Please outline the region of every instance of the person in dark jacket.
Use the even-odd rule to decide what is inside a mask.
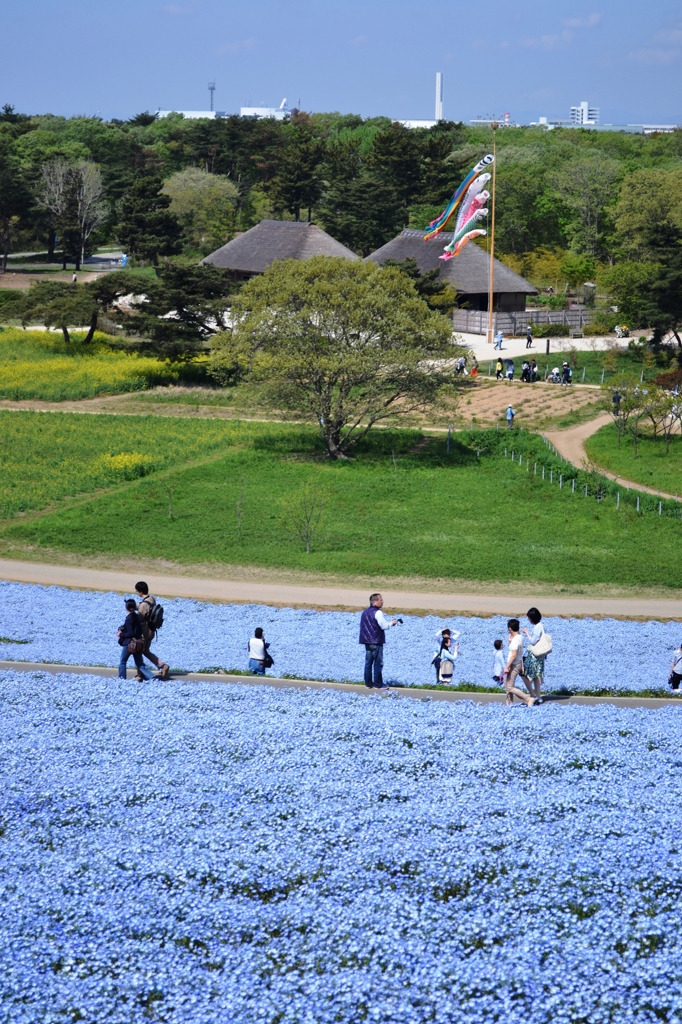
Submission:
[[[388,687],[383,681],[382,671],[383,667],[383,649],[385,642],[385,630],[397,624],[398,619],[389,620],[381,610],[383,606],[383,599],[380,593],[371,594],[369,607],[362,613],[360,627],[359,643],[364,644],[366,651],[364,674],[364,681],[367,688],[387,689]]]
[[[127,614],[124,624],[118,630],[118,642],[121,648],[121,652],[118,673],[119,678],[126,679],[127,662],[132,653],[128,651],[128,644],[133,640],[144,641],[142,621],[138,612],[136,603],[132,598],[124,601]],[[132,654],[137,670],[139,680],[150,680],[153,676],[144,665],[142,655],[143,644],[139,651]]]

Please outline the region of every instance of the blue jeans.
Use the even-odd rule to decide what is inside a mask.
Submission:
[[[265,675],[264,662],[251,658],[249,660],[249,669],[253,674],[260,675]]]
[[[132,656],[136,667],[140,675],[149,680],[153,678],[153,674],[147,669],[143,662],[142,654],[131,654],[127,651],[127,645],[120,648],[120,658],[118,670],[118,678],[125,679],[128,659]]]
[[[378,687],[383,685],[382,669],[383,669],[383,644],[365,644],[366,652],[364,675],[364,682],[367,687]]]

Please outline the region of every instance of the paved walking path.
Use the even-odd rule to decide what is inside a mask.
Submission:
[[[395,611],[433,612],[441,614],[510,615],[524,614],[529,605],[540,602],[544,616],[595,616],[640,619],[682,619],[682,599],[620,598],[545,596],[536,592],[519,590],[513,593],[450,593],[403,591],[386,586],[382,588],[386,606]],[[262,582],[161,575],[144,571],[152,593],[168,598],[173,597],[233,603],[258,603],[276,606],[363,610],[367,605],[369,589]],[[126,572],[0,559],[0,579],[94,591],[113,591],[128,595],[141,570],[133,568]]]
[[[446,690],[431,690],[423,688],[391,687],[379,693],[360,684],[330,682],[315,680],[284,679],[272,677],[257,678],[249,674],[243,676],[213,673],[184,673],[172,675],[168,682],[169,686],[176,682],[208,682],[282,688],[332,690],[369,696],[391,696],[421,700],[430,699],[450,702],[467,700],[482,704],[505,703],[505,694],[501,691],[497,693],[479,693],[474,691]],[[545,704],[578,705],[595,706],[609,704],[620,707],[656,709],[671,706],[682,706],[682,697],[659,698],[564,696],[547,695]],[[0,671],[43,672],[54,674],[94,675],[109,678],[117,677],[117,669],[109,667],[64,665],[49,663],[35,663],[0,661]]]
[[[545,432],[545,436],[553,444],[560,454],[575,466],[581,468],[583,461],[588,459],[585,443],[587,439],[608,423],[612,422],[612,418],[608,411],[600,414],[594,419],[565,430]],[[675,500],[677,496],[633,481],[629,481],[600,467],[599,472],[609,479],[622,483],[624,487],[629,486],[633,490],[658,496],[662,498]]]

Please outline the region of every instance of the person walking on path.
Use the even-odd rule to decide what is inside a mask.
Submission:
[[[124,602],[127,613],[125,621],[118,631],[118,642],[121,648],[120,658],[118,670],[118,678],[125,679],[128,659],[132,654],[137,670],[137,677],[140,681],[152,679],[152,674],[144,665],[142,658],[142,653],[144,645],[142,622],[137,610],[135,599],[128,599]]]
[[[501,355],[497,359],[495,370],[496,370],[496,379],[498,380],[503,379],[504,370],[504,366]]]
[[[495,337],[495,341],[494,348],[502,351],[503,334],[502,330],[498,330],[498,331]]]
[[[142,628],[145,645],[143,656],[156,666],[160,674],[159,678],[166,681],[169,677],[171,667],[161,660],[149,649],[157,634],[157,628],[153,625],[158,613],[153,610],[158,606],[155,597],[149,594],[148,584],[142,580],[135,584],[135,589],[139,599],[137,610],[142,621]]]
[[[364,645],[366,651],[364,673],[364,682],[367,688],[387,689],[388,685],[383,682],[383,650],[385,642],[385,630],[397,625],[398,619],[389,620],[383,612],[383,596],[379,593],[373,593],[369,599],[369,607],[362,613],[360,627],[359,643]]]
[[[675,650],[669,679],[670,684],[673,691],[679,691],[680,686],[680,682],[682,682],[682,643],[679,648]]]
[[[479,374],[479,365],[477,360],[475,356],[473,356],[471,369],[469,373],[470,379],[476,379]]]
[[[516,412],[511,404],[507,408],[506,412],[507,428],[512,430]]]
[[[265,675],[266,668],[270,666],[273,662],[268,653],[269,644],[265,640],[264,631],[260,626],[254,629],[254,635],[249,641],[248,647],[249,657],[249,668],[252,673],[256,675]]]
[[[533,340],[531,325],[528,323],[526,330],[526,349],[532,348]]]
[[[514,374],[514,363],[512,359],[507,359],[506,361],[507,365],[507,369],[506,374],[508,380],[513,382]]]
[[[532,359],[530,367],[530,379],[533,383],[537,381],[538,368],[536,360]]]
[[[512,705],[514,696],[522,700],[530,707],[534,705],[535,701],[534,697],[526,694],[514,685],[518,676],[523,674],[523,639],[520,633],[519,619],[510,619],[507,624],[509,635],[508,657],[505,669],[504,685],[506,694],[506,706]]]
[[[537,704],[542,703],[541,688],[544,678],[544,674],[546,655],[536,655],[529,649],[524,657],[524,666],[523,679],[530,694],[535,698]],[[527,617],[532,627],[530,631],[524,627],[522,631],[528,638],[530,647],[535,646],[545,632],[541,614],[537,608],[533,607],[527,611]]]

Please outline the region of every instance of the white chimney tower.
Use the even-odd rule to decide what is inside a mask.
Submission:
[[[435,108],[435,120],[438,121],[443,119],[443,76],[442,72],[436,72],[436,85]]]

